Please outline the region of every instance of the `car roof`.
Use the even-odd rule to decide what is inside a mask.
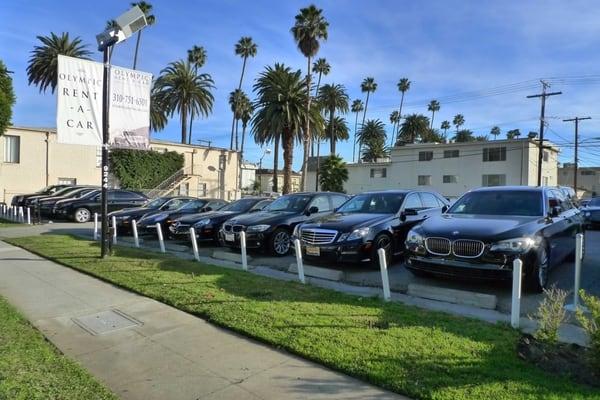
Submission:
[[[312,196],[322,194],[337,195],[348,196],[348,195],[344,193],[334,192],[296,192],[294,193],[290,193],[286,194],[286,196],[293,195],[307,195]]]
[[[476,188],[471,190],[472,192],[489,191],[523,191],[542,192],[548,189],[553,189],[552,187],[548,187],[526,186],[518,186],[496,186],[484,187]]]

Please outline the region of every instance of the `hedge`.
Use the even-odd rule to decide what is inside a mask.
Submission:
[[[184,163],[183,155],[176,152],[162,152],[126,149],[112,149],[109,160],[111,171],[120,182],[122,188],[131,189],[150,189],[155,187],[170,176],[183,167]]]

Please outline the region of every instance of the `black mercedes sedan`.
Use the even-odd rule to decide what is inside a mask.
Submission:
[[[56,190],[49,194],[45,194],[33,195],[26,197],[22,202],[24,207],[36,207],[39,202],[43,200],[48,199],[55,197],[60,197],[68,195],[70,193],[83,187],[89,187],[87,186],[73,185],[69,185]]]
[[[404,255],[406,235],[410,229],[430,216],[440,214],[448,205],[448,201],[440,194],[429,191],[392,190],[361,193],[355,196],[339,208],[335,213],[308,221],[298,226],[294,235],[300,238],[304,256],[307,260],[331,262],[345,262],[350,263],[369,262],[378,266],[377,250],[383,247],[390,261],[394,255]]]
[[[172,223],[169,227],[170,234],[173,238],[187,240],[189,239],[190,226],[194,228],[197,240],[207,242],[211,242],[220,243],[218,233],[223,223],[228,220],[241,214],[257,212],[262,210],[274,200],[262,197],[252,197],[238,200],[228,204],[217,211],[213,211],[205,213],[186,215],[176,219]]]
[[[39,212],[42,216],[49,217],[54,217],[54,210],[61,204],[72,199],[77,199],[82,197],[89,193],[98,189],[98,187],[79,187],[79,188],[71,190],[66,194],[58,196],[54,196],[38,199],[36,202],[36,213],[39,207]]]
[[[101,189],[96,189],[77,199],[69,199],[55,205],[53,215],[57,218],[67,219],[82,223],[90,221],[94,213],[101,214]],[[109,212],[141,205],[148,201],[147,197],[140,193],[132,191],[117,189],[110,189],[107,194],[108,208]]]
[[[156,224],[160,223],[164,235],[167,236],[170,231],[169,228],[173,221],[185,215],[203,213],[219,209],[229,203],[225,200],[213,198],[196,198],[191,201],[186,202],[178,208],[170,210],[157,210],[146,213],[137,223],[139,234],[156,234]]]
[[[71,186],[69,185],[60,184],[58,185],[51,185],[44,188],[34,193],[27,194],[14,196],[11,201],[11,206],[26,206],[26,200],[37,197],[49,196],[62,189]]]
[[[561,191],[555,188],[515,186],[511,187],[488,187],[473,190],[462,196],[442,215],[430,218],[414,228],[407,235],[406,246],[410,255],[407,265],[409,270],[418,275],[450,276],[491,280],[512,278],[512,262],[517,257],[523,260],[526,286],[537,293],[547,287],[549,270],[574,253],[575,245],[575,235],[583,230],[583,219],[581,213]]]
[[[178,209],[188,202],[195,200],[195,198],[186,196],[171,196],[169,197],[161,197],[151,200],[139,207],[128,208],[110,213],[109,218],[115,217],[116,225],[119,233],[126,234],[131,232],[131,225],[133,220],[137,221],[145,215],[151,212],[158,211],[164,212],[177,210]]]
[[[232,248],[240,248],[240,232],[245,231],[247,248],[254,249],[262,249],[276,256],[284,256],[290,251],[292,233],[297,224],[304,222],[308,219],[328,214],[347,201],[349,197],[343,193],[325,192],[310,192],[289,194],[278,198],[263,210],[259,212],[243,214],[233,218],[224,223],[220,232],[220,238],[225,246]]]
[[[585,226],[589,229],[593,229],[600,225],[600,197],[595,197],[590,199],[581,210],[583,214]]]

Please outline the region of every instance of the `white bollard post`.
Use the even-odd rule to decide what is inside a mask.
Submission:
[[[584,235],[580,233],[576,235],[575,271],[574,284],[574,295],[573,306],[574,310],[577,310],[579,306],[579,296],[581,273],[581,266],[583,257]]]
[[[94,229],[93,236],[94,240],[98,240],[98,213],[94,213]]]
[[[113,245],[117,244],[117,232],[116,217],[112,215],[111,220],[113,230],[112,241]]]
[[[199,256],[198,248],[195,230],[192,226],[189,231],[194,257],[196,261],[200,261]]]
[[[24,222],[24,211],[22,206],[19,206],[18,211],[18,216],[19,222]]]
[[[306,284],[305,279],[303,266],[302,253],[300,241],[299,239],[294,239],[294,244],[296,256],[297,267],[299,279],[301,283]]]
[[[240,243],[241,249],[242,267],[245,272],[246,271],[248,270],[247,255],[246,238],[245,231],[241,231],[240,234]]]
[[[27,224],[30,225],[31,225],[31,214],[30,207],[28,207],[26,208],[27,212]]]
[[[133,234],[135,247],[138,248],[140,247],[138,232],[137,227],[137,223],[135,219],[133,219],[132,222],[132,232]]]
[[[520,259],[515,259],[513,262],[513,276],[512,293],[511,316],[511,326],[516,329],[520,327],[520,314],[521,298],[522,268],[523,264]]]
[[[391,298],[391,296],[389,284],[389,280],[387,268],[387,263],[386,254],[384,249],[380,248],[377,251],[381,273],[383,293],[383,297],[385,301],[389,301]]]
[[[162,230],[161,225],[160,223],[156,223],[156,227],[159,243],[161,252],[164,253],[166,252],[165,247]]]

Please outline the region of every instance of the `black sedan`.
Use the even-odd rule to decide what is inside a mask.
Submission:
[[[71,185],[67,185],[62,184],[60,185],[51,185],[44,188],[34,193],[14,196],[11,201],[11,206],[26,206],[25,201],[30,198],[46,196],[54,194],[57,191],[70,186]]]
[[[590,199],[581,210],[583,214],[584,218],[584,222],[587,228],[592,229],[600,225],[600,197],[595,197]]]
[[[168,235],[170,226],[176,219],[186,215],[202,213],[220,209],[228,203],[227,201],[213,198],[197,198],[188,202],[187,202],[177,209],[164,211],[160,210],[156,210],[145,214],[137,223],[139,234],[156,234],[156,224],[160,222],[163,234]]]
[[[133,220],[139,221],[143,216],[151,212],[159,211],[164,212],[173,211],[178,209],[188,202],[196,199],[192,197],[182,196],[176,196],[174,197],[159,197],[149,201],[140,207],[128,208],[110,213],[109,218],[115,217],[116,225],[119,233],[127,233],[131,232],[131,225]]]
[[[200,241],[219,242],[218,233],[223,223],[228,220],[241,214],[257,212],[262,210],[274,200],[261,197],[255,197],[253,198],[244,198],[231,203],[218,210],[205,213],[187,215],[176,219],[173,222],[169,227],[170,233],[173,237],[185,240],[189,239],[189,233],[190,227],[193,227],[196,233],[196,238]]]
[[[298,193],[285,195],[274,201],[262,211],[244,214],[233,218],[224,223],[220,232],[220,238],[225,246],[233,248],[240,248],[240,232],[244,231],[246,235],[246,243],[248,248],[255,249],[263,249],[276,256],[284,256],[290,251],[292,233],[297,224],[307,221],[308,219],[328,214],[348,200],[348,196],[340,193],[325,192],[323,193]]]
[[[301,239],[303,253],[307,260],[333,262],[347,262],[351,263],[368,262],[378,266],[377,250],[383,247],[389,261],[395,255],[405,254],[404,242],[408,232],[412,227],[433,215],[441,214],[442,210],[448,206],[447,200],[437,193],[425,191],[394,190],[363,193],[355,196],[339,208],[335,213],[309,221],[298,226],[294,235]]]
[[[89,187],[87,186],[80,186],[70,185],[59,189],[50,194],[33,195],[26,198],[22,201],[24,207],[36,207],[39,202],[43,200],[52,198],[65,196],[74,191],[79,189],[83,187]]]
[[[510,279],[512,275],[512,262],[517,256],[524,262],[525,284],[532,290],[540,292],[547,286],[549,270],[574,253],[575,235],[583,230],[583,219],[581,213],[559,189],[544,187],[517,187],[480,188],[467,193],[455,202],[445,214],[427,219],[408,233],[406,245],[410,255],[406,268],[417,274],[485,279]]]
[[[67,193],[60,196],[54,196],[38,199],[36,202],[36,213],[39,207],[39,213],[43,216],[48,217],[52,217],[56,208],[61,204],[72,199],[77,199],[82,197],[89,193],[98,189],[97,187],[81,187],[71,190]]]
[[[90,221],[94,213],[101,214],[101,190],[97,189],[77,199],[70,199],[55,205],[54,212],[55,217],[65,219],[73,220],[81,223]],[[107,196],[109,212],[119,210],[125,208],[129,208],[144,204],[148,201],[147,197],[140,193],[126,190],[114,189],[110,189]]]

